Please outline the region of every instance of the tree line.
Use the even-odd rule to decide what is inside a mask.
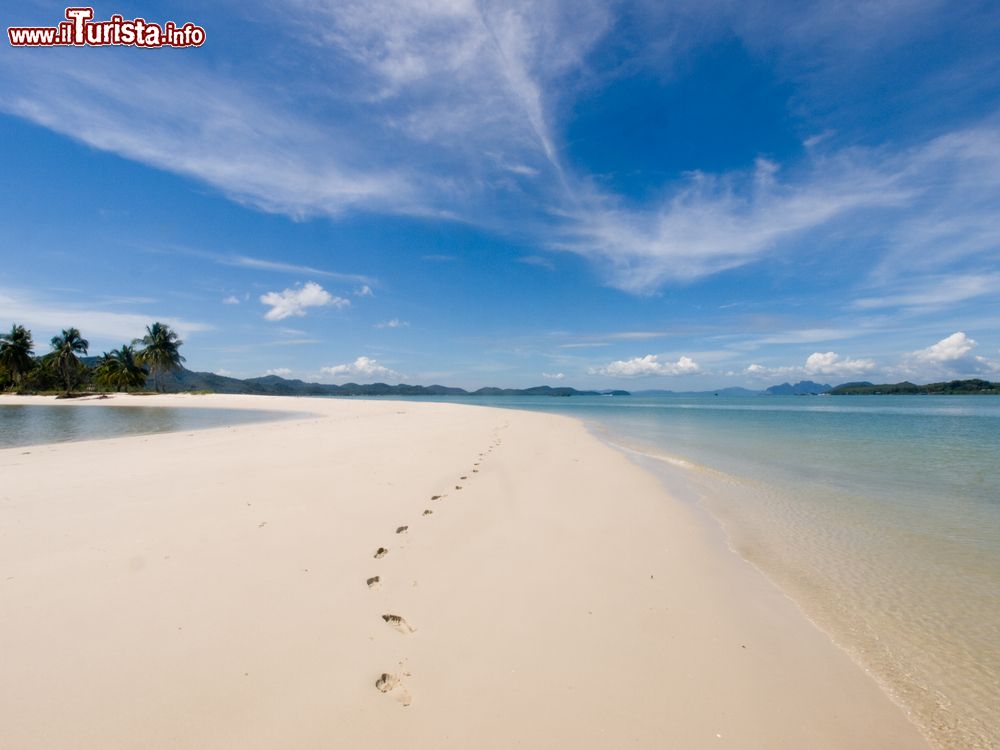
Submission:
[[[9,333],[0,334],[0,388],[21,393],[62,390],[67,394],[77,389],[90,388],[119,391],[145,390],[148,376],[152,376],[154,390],[160,391],[160,375],[180,368],[185,359],[178,351],[184,342],[165,324],[157,322],[147,326],[144,336],[101,355],[93,368],[89,368],[79,358],[88,353],[89,343],[77,328],[69,327],[50,340],[51,351],[35,357],[35,347],[31,331],[22,325],[13,324]]]

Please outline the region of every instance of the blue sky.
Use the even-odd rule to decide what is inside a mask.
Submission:
[[[250,377],[270,372],[322,382],[371,381],[517,386],[545,383],[592,387],[697,389],[809,379],[830,382],[1000,376],[1000,8],[992,2],[522,2],[447,0],[232,2],[95,4],[95,15],[198,22],[208,40],[198,49],[0,48],[0,326],[23,322],[42,345],[63,326],[79,326],[96,354],[141,334],[144,324],[159,319],[179,329],[190,368]],[[38,0],[4,7],[2,26],[56,24],[66,6]]]

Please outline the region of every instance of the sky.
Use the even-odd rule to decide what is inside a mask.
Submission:
[[[242,377],[272,374],[314,381],[693,390],[794,382],[925,382],[962,377],[1000,377],[1000,3],[904,0],[826,2],[638,1],[313,0],[188,2],[97,3],[94,16],[196,23],[207,31],[203,47],[0,48],[0,328],[19,322],[31,328],[40,354],[62,327],[78,326],[96,354],[141,336],[150,321],[164,321],[181,333],[188,368]],[[65,4],[23,0],[0,11],[2,26],[46,26],[64,20]]]

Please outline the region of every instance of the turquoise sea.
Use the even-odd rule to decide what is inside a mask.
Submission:
[[[517,398],[475,399],[472,403],[566,414],[582,418],[598,436],[659,469],[674,487],[681,480],[724,527],[731,546],[783,588],[815,623],[863,665],[908,711],[933,742],[943,748],[1000,748],[1000,396],[752,397],[631,397]]]

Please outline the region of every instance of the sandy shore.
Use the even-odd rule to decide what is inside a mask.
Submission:
[[[448,404],[220,396],[117,397],[116,403],[308,410],[316,416],[233,428],[0,450],[0,747],[12,750],[43,748],[574,748],[923,748],[925,744],[901,711],[776,588],[726,547],[719,531],[689,505],[669,496],[655,478],[592,436],[578,422],[557,416]],[[375,687],[382,673],[391,675],[386,693]]]

